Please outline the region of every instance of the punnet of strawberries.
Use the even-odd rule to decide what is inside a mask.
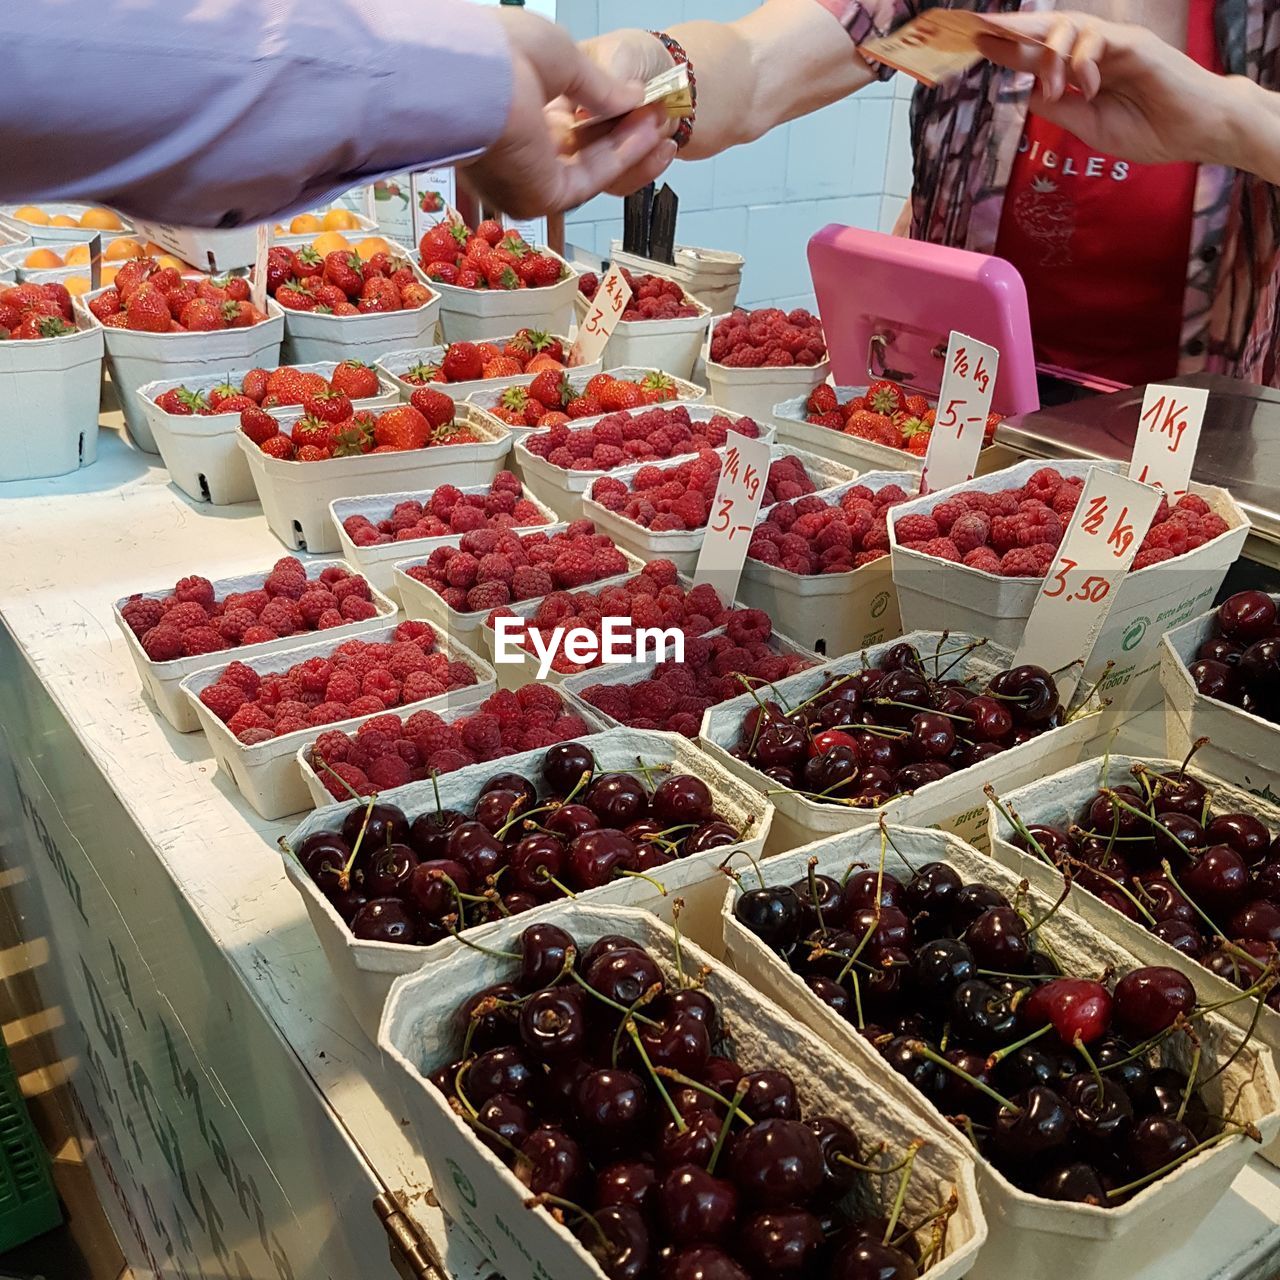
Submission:
[[[593,483],[588,496],[603,507],[655,532],[689,531],[703,528],[708,521],[723,462],[719,452],[703,449],[695,457],[666,468],[650,465],[641,466],[627,484],[615,477],[604,476]],[[766,476],[762,501],[764,506],[813,493],[818,486],[795,455],[786,455],[773,461]]]
[[[340,565],[330,565],[311,578],[303,564],[294,557],[282,557],[257,587],[228,593],[219,598],[211,581],[196,574],[180,579],[171,593],[158,597],[133,594],[120,608],[121,616],[152,661],[163,662],[273,641],[280,638],[324,630],[374,618],[378,613],[368,581]]]
[[[63,336],[76,332],[70,295],[62,283],[51,282],[44,284],[28,283],[0,289],[0,340],[36,340]]]
[[[435,549],[423,564],[410,566],[406,574],[436,592],[456,612],[476,612],[549,595],[629,572],[629,563],[608,536],[598,533],[590,520],[577,520],[553,535],[537,531],[522,535],[488,529],[466,533],[457,548],[447,546]]]
[[[750,438],[759,438],[759,424],[747,417],[731,420],[719,413],[708,419],[694,419],[684,404],[668,408],[651,408],[641,413],[613,413],[590,425],[574,428],[562,423],[526,438],[525,447],[555,467],[570,471],[609,470],[635,462],[661,460],[725,445],[729,429]]]
[[[174,267],[162,267],[154,258],[138,257],[126,261],[117,272],[112,286],[91,297],[87,304],[91,313],[106,327],[154,333],[203,332],[249,327],[264,322],[268,317],[251,303],[249,280],[239,276],[193,279],[183,276]]]
[[[308,751],[310,765],[332,796],[344,801],[354,792],[362,796],[430,778],[473,764],[551,745],[590,733],[590,728],[551,685],[530,682],[517,691],[499,690],[461,716],[451,715],[448,719],[426,708],[404,717],[389,713],[365,721],[354,733],[333,729],[320,734]]]
[[[912,393],[902,385],[891,380],[881,379],[871,383],[865,393],[841,401],[835,388],[825,383],[814,389],[807,398],[805,408],[807,422],[920,456],[926,455],[935,420],[935,410],[924,396]],[[1002,415],[989,413],[984,430],[984,446],[991,443],[996,428],[1003,419]]]
[[[410,385],[426,385],[432,383],[459,383],[563,370],[566,362],[566,340],[543,331],[526,328],[518,330],[511,338],[481,342],[459,341],[440,349],[440,358],[434,361],[427,359],[416,361],[399,377]]]
[[[501,420],[513,426],[551,427],[579,419],[676,400],[678,394],[675,380],[669,375],[654,369],[635,379],[619,378],[607,372],[594,375],[583,383],[564,374],[549,371],[537,375],[529,384],[509,387],[498,394],[498,403],[488,411]]]
[[[283,366],[272,370],[257,368],[250,370],[238,381],[227,379],[204,392],[193,390],[181,384],[158,393],[153,400],[164,412],[179,416],[203,416],[239,412],[252,407],[274,408],[303,405],[306,397],[326,397],[334,393],[345,395],[350,402],[377,396],[383,391],[377,375],[370,366],[358,360],[350,359],[338,363],[328,378],[316,371]]]
[[[274,244],[268,251],[266,268],[268,293],[286,310],[348,317],[419,309],[431,301],[434,293],[416,277],[407,259],[380,252],[365,261],[352,249],[334,250],[323,257],[309,246],[296,249]]]
[[[261,674],[241,661],[234,661],[198,694],[202,704],[227,726],[242,744],[249,746],[295,732],[366,715],[374,715],[477,684],[476,674],[467,663],[451,659],[440,650],[436,631],[424,621],[401,622],[388,641],[346,640],[329,655],[309,657],[278,673]]]
[[[427,387],[413,391],[410,403],[397,405],[379,412],[354,409],[346,393],[331,391],[303,395],[303,412],[286,432],[282,421],[258,405],[242,409],[240,431],[270,457],[283,461],[314,462],[365,454],[419,450],[438,446],[478,443],[481,437],[456,418],[456,403],[443,393]]]
[[[738,308],[718,322],[713,330],[709,354],[712,361],[729,368],[814,366],[826,359],[827,349],[820,320],[806,309],[799,308],[787,313],[775,307],[749,311]]]
[[[343,528],[356,546],[370,546],[468,533],[480,530],[501,530],[549,523],[547,515],[525,495],[522,483],[513,473],[503,470],[497,475],[484,493],[464,493],[455,486],[446,484],[424,494],[422,500],[411,498],[395,503],[387,516],[376,521],[361,512],[344,518]]]
[[[1083,477],[1062,475],[1056,468],[1038,469],[1024,485],[995,491],[963,490],[936,504],[928,513],[902,516],[894,522],[895,537],[903,548],[1004,577],[1042,578],[1054,563],[1068,522],[1079,502],[1084,485]],[[1141,570],[1196,549],[1228,530],[1228,523],[1200,496],[1186,493],[1172,505],[1164,494],[1132,567]]]
[[[620,318],[621,322],[660,320],[698,317],[701,313],[692,298],[675,281],[650,273],[634,274],[623,267],[621,274],[632,290],[632,295]],[[579,277],[579,292],[589,300],[594,300],[600,284],[598,273],[588,272]]]
[[[473,232],[464,223],[446,219],[428,230],[419,242],[419,261],[424,272],[432,282],[469,289],[512,290],[553,286],[571,274],[566,265],[555,255],[532,247],[516,232],[507,229],[494,219],[482,221]]]

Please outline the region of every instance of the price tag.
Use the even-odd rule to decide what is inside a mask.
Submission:
[[[515,219],[504,216],[502,220],[504,227],[509,231],[517,233],[529,246],[546,246],[548,237],[547,220],[545,216],[528,219]]]
[[[266,312],[267,288],[267,264],[270,241],[270,224],[260,224],[256,229],[255,256],[253,272],[251,279],[251,303],[260,311]]]
[[[1054,564],[1050,568],[1032,608],[1014,664],[1033,663],[1059,673],[1056,677],[1062,702],[1068,704],[1114,600],[1119,585],[1130,568],[1154,516],[1162,495],[1157,489],[1110,471],[1093,467],[1089,473],[1081,498],[1069,523]],[[1082,664],[1061,671],[1079,658]]]
[[[416,245],[426,230],[448,217],[453,206],[456,202],[456,175],[453,167],[438,167],[410,174],[409,181],[413,240]]]
[[[1187,492],[1196,455],[1208,398],[1208,389],[1153,384],[1146,386],[1129,474],[1132,479],[1164,490],[1173,502]]]
[[[771,461],[770,445],[760,440],[748,438],[730,429],[727,438],[727,451],[712,504],[706,532],[694,573],[695,584],[711,584],[726,604],[734,598],[745,560],[754,524],[762,502]]]
[[[101,287],[102,253],[102,239],[100,233],[95,233],[91,238],[89,245],[90,291],[95,291]]]
[[[571,367],[594,362],[600,358],[609,339],[632,295],[632,291],[618,267],[612,267],[600,282],[597,292],[578,328],[575,342],[569,354],[568,363]]]
[[[999,353],[995,348],[953,330],[950,337],[934,426],[929,439],[922,476],[921,494],[972,480],[982,445],[998,372]]]

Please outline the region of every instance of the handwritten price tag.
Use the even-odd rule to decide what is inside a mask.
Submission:
[[[1162,497],[1157,489],[1110,471],[1092,468],[1055,560],[1050,568],[1031,611],[1014,664],[1033,663],[1055,672],[1062,703],[1069,703],[1121,583],[1131,566]],[[1060,671],[1079,659],[1082,664]]]
[[[710,583],[726,603],[733,600],[745,561],[753,527],[762,502],[771,460],[771,451],[768,444],[730,430],[727,437],[727,452],[711,508],[707,528],[694,573],[695,584]]]
[[[270,244],[270,224],[260,224],[256,229],[254,267],[250,284],[252,305],[260,311],[266,311],[267,287],[267,263]]]
[[[632,291],[618,267],[612,267],[600,282],[597,292],[579,326],[575,342],[570,352],[568,362],[571,367],[592,363],[600,358],[632,295]]]
[[[1153,384],[1146,387],[1129,474],[1132,479],[1163,489],[1173,501],[1187,493],[1208,401],[1208,389],[1169,386]]]
[[[921,493],[929,492],[966,482],[974,475],[994,392],[999,363],[999,352],[991,346],[952,330],[950,337],[934,426],[930,436],[922,476]]]

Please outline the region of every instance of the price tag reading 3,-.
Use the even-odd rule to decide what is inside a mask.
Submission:
[[[1061,703],[1068,705],[1123,579],[1128,572],[1153,519],[1161,497],[1159,490],[1113,472],[1092,468],[1054,561],[1032,606],[1015,664],[1034,663],[1056,673]],[[1082,662],[1063,671],[1078,659]]]
[[[996,348],[953,330],[950,336],[934,426],[929,439],[921,481],[921,494],[947,488],[973,478],[982,444],[998,373],[999,353]]]
[[[1145,391],[1129,473],[1132,479],[1165,490],[1171,502],[1186,494],[1189,486],[1208,400],[1208,389],[1150,384]]]
[[[632,291],[622,274],[621,269],[615,266],[610,269],[600,282],[596,294],[579,326],[575,342],[569,354],[568,365],[574,367],[592,363],[600,358],[632,295]]]
[[[761,506],[772,457],[770,446],[761,440],[749,438],[729,430],[726,443],[726,455],[710,511],[707,528],[694,573],[694,584],[710,584],[727,605],[735,596],[757,515]]]

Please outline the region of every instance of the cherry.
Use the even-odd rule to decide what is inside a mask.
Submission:
[[[811,1129],[798,1119],[760,1118],[736,1137],[730,1151],[730,1176],[741,1194],[746,1200],[759,1206],[802,1203],[817,1191],[823,1180],[823,1155],[818,1138]],[[745,1098],[742,1106],[755,1118]]]
[[[1141,1098],[1149,1087],[1150,1071],[1146,1063],[1140,1058],[1133,1058],[1131,1047],[1119,1039],[1109,1038],[1097,1043],[1091,1050],[1095,1064],[1106,1073],[1106,1077],[1119,1082],[1133,1100]]]
[[[840,914],[839,905],[843,891],[839,882],[832,877],[814,873],[811,878],[804,878],[793,883],[790,888],[802,904],[803,921],[801,927],[808,932],[818,928],[821,920],[834,919]]]
[[[544,1074],[538,1082],[537,1091],[542,1111],[553,1116],[572,1117],[576,1115],[576,1100],[577,1088],[582,1079],[592,1068],[590,1063],[580,1058],[552,1059],[544,1063]]]
[[[594,1202],[596,1206],[627,1205],[643,1212],[647,1217],[656,1206],[657,1170],[645,1159],[628,1159],[604,1167],[596,1176]]]
[[[876,907],[866,906],[855,910],[848,916],[848,929],[855,936],[854,949],[870,931],[870,947],[879,950],[887,948],[906,949],[912,945],[912,933],[910,920],[903,911],[891,906]]]
[[[672,1169],[659,1184],[658,1198],[661,1214],[672,1240],[678,1244],[716,1241],[725,1235],[737,1216],[738,1194],[732,1182],[716,1177],[697,1165],[687,1164]]]
[[[1242,855],[1226,844],[1217,844],[1205,849],[1191,866],[1181,874],[1180,880],[1188,893],[1212,915],[1228,915],[1247,899],[1250,886],[1248,867]]]
[[[868,868],[860,868],[848,874],[840,894],[841,902],[840,913],[844,918],[861,908],[873,908],[877,905],[902,910],[907,902],[902,882],[890,873]],[[797,884],[797,891],[803,893]]]
[[[1153,775],[1157,814],[1161,815],[1167,811],[1175,811],[1197,819],[1203,813],[1208,796],[1204,785],[1188,774],[1180,772]]]
[[[921,944],[916,950],[912,963],[916,991],[931,1008],[939,1011],[945,1008],[958,986],[976,976],[977,965],[972,952],[965,942],[951,938],[939,938]]]
[[[804,978],[805,983],[813,994],[825,1005],[840,1017],[851,1022],[856,1019],[856,1005],[851,992],[834,980],[822,974],[811,973]]]
[[[420,862],[412,871],[403,894],[420,914],[430,919],[440,919],[461,911],[461,904],[454,891],[471,892],[473,885],[472,872],[460,862],[452,859],[437,859]]]
[[[416,920],[406,905],[400,899],[387,897],[369,900],[355,911],[349,926],[354,937],[363,941],[412,945],[418,942],[419,929]]]
[[[510,824],[527,803],[523,794],[505,789],[494,789],[481,794],[474,805],[472,818],[492,833],[496,835]]]
[[[916,1280],[919,1273],[912,1259],[898,1247],[867,1237],[839,1246],[827,1275],[827,1280]]]
[[[1145,1092],[1137,1098],[1137,1107],[1149,1115],[1177,1119],[1187,1093],[1188,1077],[1174,1068],[1163,1067],[1150,1071]],[[1215,1124],[1199,1091],[1193,1091],[1181,1119],[1198,1140],[1204,1140],[1212,1131]]]
[[[298,860],[316,885],[326,894],[341,888],[342,876],[351,857],[351,848],[343,838],[335,833],[323,831],[314,833],[301,842],[297,851]]]
[[[800,1277],[808,1274],[824,1244],[824,1235],[821,1222],[814,1214],[798,1208],[784,1208],[760,1213],[742,1223],[739,1249],[742,1254],[751,1259],[753,1267],[761,1276]]]
[[[1029,824],[1026,829],[1028,834],[1016,833],[1013,838],[1013,843],[1019,848],[1038,856],[1035,850],[1035,844],[1054,864],[1060,864],[1075,853],[1075,846],[1070,836],[1060,828],[1043,824]]]
[[[722,1096],[728,1097],[733,1095],[744,1073],[738,1064],[727,1058],[712,1054],[703,1066],[702,1075],[703,1083]]]
[[[599,828],[575,837],[568,847],[566,870],[571,887],[579,891],[600,887],[615,879],[619,871],[633,869],[637,853],[635,844],[620,831],[610,828]]]
[[[766,1069],[743,1075],[737,1083],[739,1087],[745,1085],[745,1092],[740,1105],[743,1110],[757,1122],[773,1118],[789,1120],[799,1119],[800,1107],[794,1084],[789,1076],[778,1070]]]
[[[520,992],[512,983],[499,983],[486,988],[469,997],[460,1008],[458,1014],[459,1032],[472,1053],[483,1053],[489,1049],[512,1044],[517,1033],[517,1013],[513,1008],[503,1007],[519,1000]],[[481,1006],[497,1002],[483,1013],[477,1013]],[[470,1040],[466,1039],[470,1028]]]
[[[1044,1048],[1042,1042],[1021,1046],[999,1061],[993,1074],[999,1091],[1006,1094],[1020,1093],[1036,1085],[1054,1086],[1062,1080],[1062,1058],[1051,1050]]]
[[[700,824],[685,838],[682,848],[684,855],[690,856],[708,851],[712,849],[727,847],[741,842],[744,835],[726,821],[714,818]]]
[[[373,854],[366,866],[364,873],[363,888],[371,898],[400,897],[406,892],[413,871],[419,864],[418,856],[408,844],[394,843]]]
[[[635,940],[619,934],[606,934],[593,941],[580,956],[580,968],[586,974],[600,957],[619,951],[635,951],[644,949]]]
[[[584,774],[588,782],[597,765],[590,749],[580,742],[570,741],[553,744],[545,750],[540,765],[540,775],[543,782],[552,792],[562,795],[567,795],[584,782]]]
[[[1245,649],[1235,669],[1242,681],[1246,682],[1252,695],[1268,706],[1274,703],[1277,685],[1280,681],[1280,637],[1271,636],[1255,642]]]
[[[912,750],[921,760],[942,760],[948,756],[956,744],[956,735],[953,723],[948,717],[937,712],[919,712],[910,719],[911,733],[908,740]]]
[[[950,766],[940,760],[926,760],[905,765],[896,773],[895,784],[900,790],[912,792],[950,775],[952,771]]]
[[[651,1016],[660,1019],[670,1019],[675,1016],[687,1016],[703,1023],[711,1042],[719,1038],[719,1017],[716,1003],[706,992],[696,988],[681,988],[668,991],[647,1009]]]
[[[789,949],[798,941],[804,913],[801,897],[789,886],[770,886],[747,891],[740,896],[735,906],[735,917],[748,929],[772,949]]]
[[[629,1008],[654,987],[662,989],[663,981],[659,967],[646,952],[638,949],[610,951],[594,960],[585,974],[589,986],[612,1002]]]
[[[1004,1156],[1017,1163],[1037,1160],[1049,1153],[1066,1147],[1074,1135],[1074,1123],[1071,1110],[1060,1094],[1045,1086],[1034,1086],[1011,1099],[1018,1110],[1003,1108],[998,1112],[993,1127],[992,1136],[996,1149]]]
[[[1203,642],[1198,648],[1195,655],[1196,659],[1205,659],[1222,663],[1229,666],[1236,664],[1244,650],[1242,645],[1223,637],[1214,637]]]
[[[519,1018],[520,1037],[530,1053],[542,1060],[575,1056],[582,1052],[586,1038],[586,1026],[581,994],[576,988],[557,987],[535,992],[522,1006]]]
[[[695,1102],[694,1109],[681,1111],[684,1126],[682,1130],[669,1115],[662,1126],[658,1142],[658,1160],[663,1169],[668,1169],[687,1164],[694,1164],[706,1167],[716,1147],[722,1125],[722,1116],[707,1107],[698,1107]],[[710,1101],[695,1090],[687,1090],[705,1102]]]
[[[1166,918],[1157,921],[1150,931],[1154,936],[1190,958],[1199,959],[1203,956],[1207,945],[1203,935],[1195,925],[1185,920],[1174,918]]]
[[[667,825],[680,825],[705,822],[716,816],[711,790],[703,780],[691,774],[677,774],[665,778],[654,790],[652,805],[655,814]]]
[[[537,802],[537,792],[532,782],[522,775],[511,771],[506,771],[491,775],[481,788],[481,795],[496,790],[510,791],[522,796],[526,807],[533,807]]]
[[[1231,917],[1229,931],[1235,938],[1280,944],[1280,906],[1265,900],[1257,900],[1241,908]]]
[[[496,1094],[477,1109],[476,1121],[481,1130],[481,1138],[496,1152],[502,1156],[511,1146],[520,1147],[533,1130],[532,1112],[526,1102],[510,1095]],[[496,1135],[501,1141],[485,1138],[485,1130]]]
[[[1144,805],[1143,798],[1133,786],[1123,785],[1113,789],[1112,795],[1099,794],[1087,805],[1081,819],[1082,824],[1088,829],[1105,837],[1117,836],[1128,837],[1148,834],[1149,826],[1139,815],[1124,807],[1119,801],[1142,811]]]
[[[1091,1072],[1083,1072],[1068,1079],[1063,1087],[1062,1096],[1071,1109],[1072,1119],[1079,1134],[1091,1143],[1102,1153],[1113,1151],[1128,1133],[1133,1121],[1133,1105],[1126,1090],[1119,1083],[1103,1078],[1099,1081]]]
[[[978,883],[968,883],[948,895],[951,900],[951,918],[953,926],[957,933],[961,933],[985,911],[993,907],[1007,907],[1011,904],[1004,895],[992,887]]]
[[[1195,1135],[1186,1124],[1169,1115],[1148,1115],[1136,1120],[1124,1146],[1124,1154],[1135,1175],[1139,1177],[1154,1173],[1183,1156],[1197,1145]]]
[[[463,1091],[474,1106],[500,1093],[525,1098],[531,1094],[536,1078],[529,1056],[522,1047],[515,1045],[504,1045],[485,1051],[468,1064],[463,1074]]]
[[[1109,1208],[1109,1198],[1095,1167],[1082,1161],[1076,1160],[1055,1164],[1039,1176],[1036,1185],[1036,1194],[1048,1199],[1089,1204]]]
[[[1162,858],[1178,859],[1185,856],[1184,850],[1196,851],[1207,846],[1209,842],[1204,828],[1197,819],[1175,810],[1161,810],[1157,815],[1158,827],[1152,828],[1154,851]]]
[[[985,1048],[993,1048],[1012,1039],[1017,1026],[1018,1017],[1009,995],[983,979],[976,978],[961,983],[954,991],[949,1005],[953,1030],[959,1040]]]
[[[641,1280],[648,1272],[651,1254],[651,1240],[645,1219],[637,1209],[628,1205],[605,1205],[593,1215],[594,1223],[583,1221],[576,1229],[581,1242],[610,1280]]]
[[[622,828],[644,816],[649,808],[649,796],[643,785],[631,774],[614,772],[597,775],[582,798],[585,806],[594,812],[603,824],[611,827]]]
[[[1013,730],[1013,716],[1005,704],[997,699],[987,695],[979,695],[969,699],[960,710],[970,721],[964,728],[966,736],[987,743],[1002,742]]]
[[[810,757],[820,755],[837,746],[843,746],[858,752],[858,741],[849,733],[836,727],[825,727],[810,740],[808,751]],[[832,719],[832,725],[842,723],[838,717],[844,713],[839,704],[832,703],[825,706],[819,714],[819,721],[824,720],[824,713],[831,712],[835,715],[826,715],[825,719]]]
[[[552,881],[562,879],[565,853],[564,846],[555,837],[545,833],[535,833],[524,837],[511,847],[508,857],[509,874],[512,882],[519,888],[545,897],[558,893]]]
[[[1271,840],[1270,833],[1262,822],[1253,816],[1243,813],[1226,813],[1213,818],[1205,829],[1209,842],[1228,845],[1244,858],[1252,869],[1264,860],[1268,852]]]
[[[456,810],[443,809],[422,814],[413,820],[409,832],[408,840],[422,861],[439,859],[446,856],[449,836],[455,828],[467,819],[466,815]]]
[[[457,826],[449,836],[448,857],[464,864],[470,870],[475,881],[479,883],[495,873],[506,860],[505,850],[485,825],[474,821],[468,821]]]
[[[553,1126],[540,1126],[522,1144],[513,1169],[516,1177],[534,1194],[544,1194],[571,1199],[576,1188],[587,1173],[587,1162],[579,1144],[563,1129]]]
[[[860,756],[856,746],[843,746],[837,745],[824,753],[808,759],[804,764],[803,773],[806,787],[813,792],[829,795],[841,793],[852,788],[858,782],[861,764]]]
[[[1060,706],[1056,684],[1051,675],[1041,667],[1028,664],[997,673],[989,682],[989,691],[1006,702],[1016,724],[1027,727],[1047,725]]]
[[[832,1204],[842,1199],[858,1182],[858,1172],[845,1161],[859,1161],[859,1144],[856,1136],[851,1128],[839,1119],[829,1116],[809,1117],[805,1123],[817,1139],[822,1162],[822,1180],[815,1194],[824,1203]]]
[[[619,1144],[634,1135],[647,1114],[648,1098],[644,1083],[639,1076],[628,1070],[617,1068],[602,1068],[588,1073],[579,1081],[576,1094],[577,1112],[575,1117],[594,1140],[609,1145]]]
[[[536,909],[542,905],[543,897],[522,889],[514,889],[501,896],[501,902],[508,915],[518,915]]]
[[[723,1250],[715,1246],[700,1245],[678,1251],[672,1255],[663,1280],[749,1280],[748,1274]]]
[[[882,1055],[889,1066],[927,1096],[936,1097],[941,1088],[943,1069],[921,1052],[921,1042],[917,1035],[897,1035],[890,1039],[881,1050]]]
[[[797,725],[777,722],[771,724],[760,733],[751,754],[754,762],[763,768],[774,766],[790,767],[799,765],[807,757],[808,743],[804,730]]]
[[[891,724],[908,724],[916,711],[931,710],[933,705],[933,696],[928,683],[913,670],[897,670],[888,672],[880,682],[876,691],[875,698],[882,719]]]
[[[1137,894],[1146,910],[1159,921],[1177,920],[1193,923],[1201,918],[1189,898],[1164,873],[1152,873],[1141,878],[1137,887]]]
[[[1218,607],[1216,616],[1218,626],[1222,634],[1232,639],[1248,643],[1258,640],[1269,634],[1276,625],[1277,609],[1275,602],[1265,593],[1259,590],[1245,590],[1230,597]]]
[[[1256,896],[1275,902],[1280,903],[1280,861],[1272,859],[1258,867],[1254,874],[1253,887]]]
[[[963,886],[961,878],[953,868],[943,862],[926,863],[918,869],[904,889],[905,908],[914,912],[928,912],[941,918],[947,916],[951,904]]]
[[[990,907],[973,921],[964,932],[963,938],[979,968],[1008,973],[1024,972],[1029,966],[1032,949],[1025,922],[1011,906]]]
[[[354,806],[347,814],[341,828],[341,835],[352,849],[359,839],[362,850],[381,848],[394,841],[407,839],[409,832],[410,824],[402,809],[384,802]]]
[[[1071,1046],[1078,1038],[1087,1045],[1107,1033],[1112,1013],[1112,997],[1103,984],[1087,978],[1059,977],[1040,985],[1022,1005],[1027,1023],[1032,1029],[1047,1024],[1053,1025],[1062,1043]]]
[[[905,763],[903,752],[896,739],[867,733],[855,735],[865,765],[878,767],[893,773]]]
[[[708,1028],[702,1019],[689,1012],[678,1012],[655,1027],[644,1024],[639,1031],[640,1039],[653,1065],[678,1071],[685,1075],[696,1076],[710,1054],[711,1041]]]
[[[981,1118],[995,1105],[989,1097],[963,1077],[943,1068],[938,1100],[947,1114],[964,1114],[974,1118]],[[968,1075],[990,1086],[992,1082],[988,1056],[967,1049],[951,1047],[942,1055],[953,1065],[958,1067]]]
[[[576,803],[567,803],[557,807],[543,820],[542,825],[547,832],[563,841],[568,842],[585,833],[600,828],[600,821],[595,813],[584,805]]]

